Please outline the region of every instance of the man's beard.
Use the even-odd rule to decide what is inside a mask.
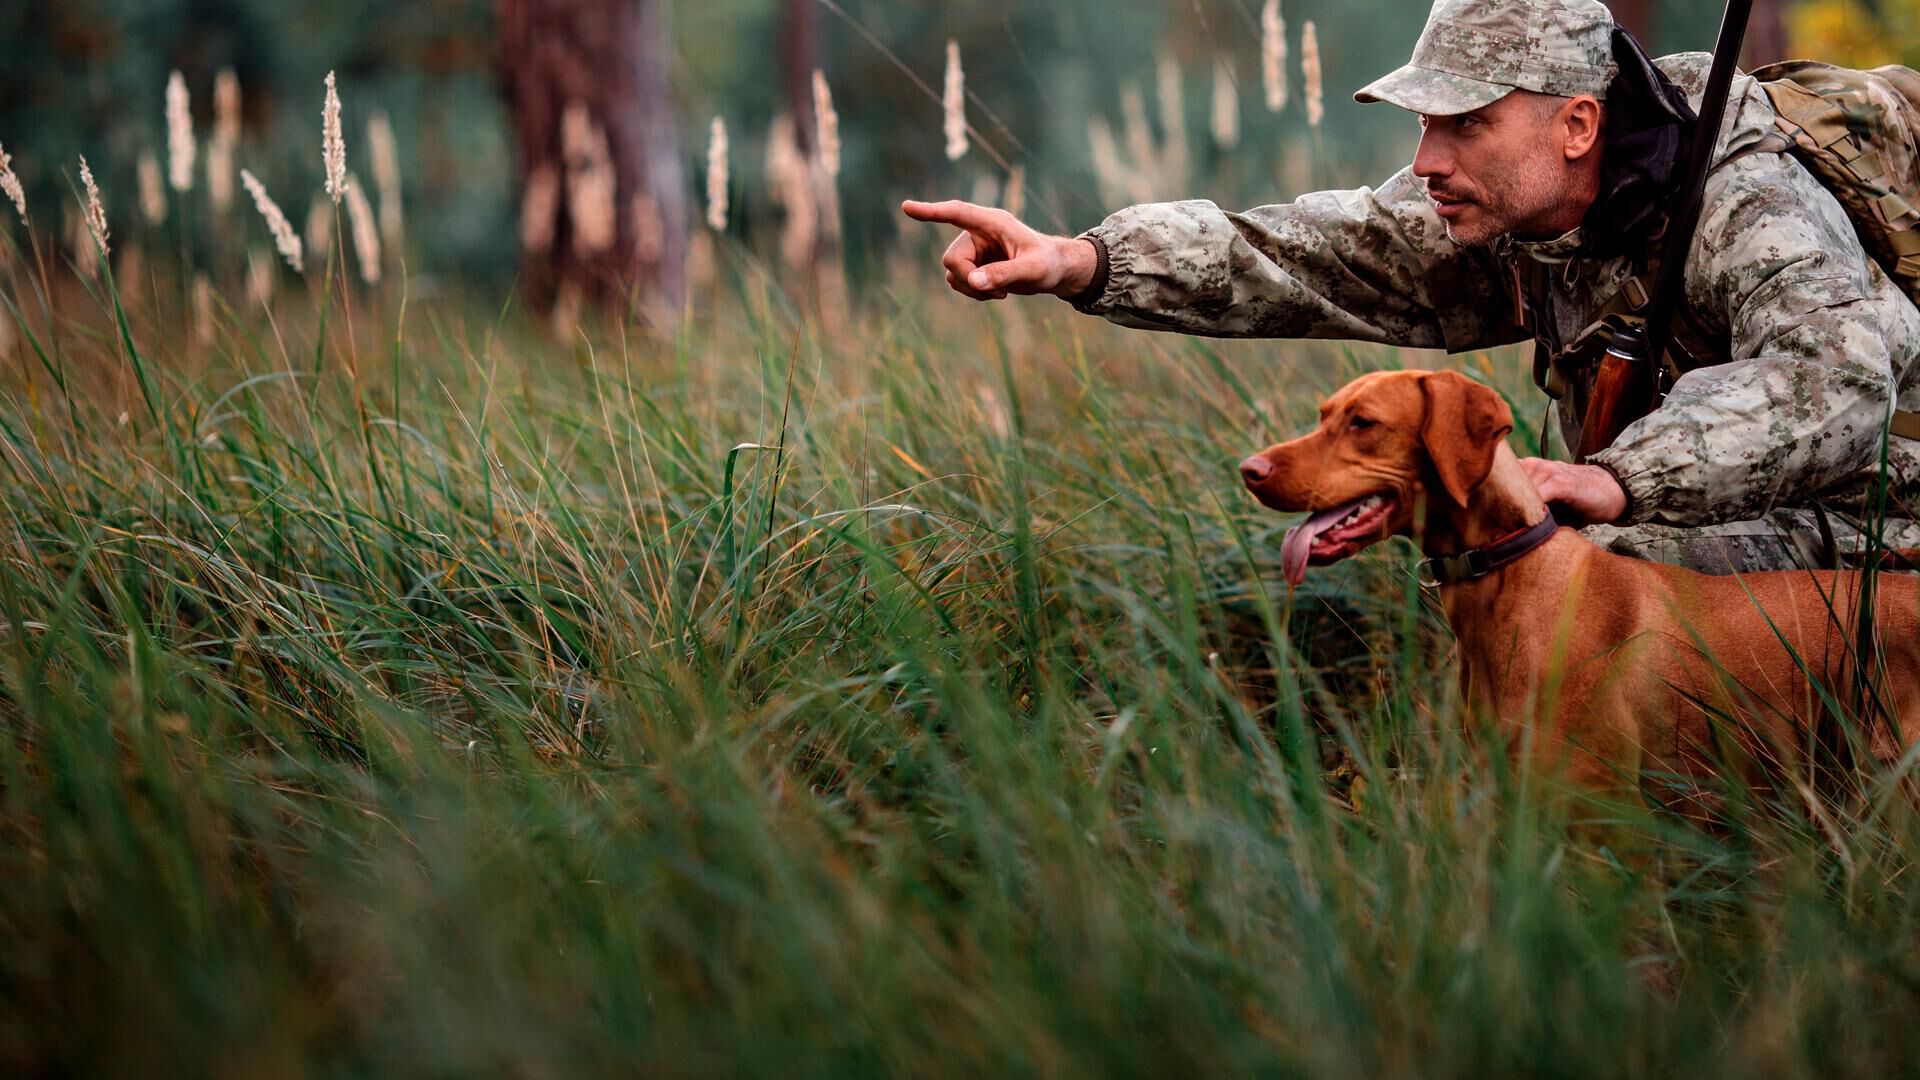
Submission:
[[[1460,188],[1442,188],[1440,193],[1452,199],[1463,200],[1469,208],[1464,221],[1442,219],[1443,226],[1451,242],[1463,247],[1483,246],[1508,233],[1527,233],[1541,231],[1529,228],[1529,223],[1550,217],[1564,196],[1564,177],[1559,170],[1528,163],[1512,170],[1500,186],[1485,188],[1470,185]],[[1433,196],[1433,186],[1429,183],[1429,196]]]
[[[1443,221],[1443,226],[1450,241],[1461,247],[1469,247],[1484,246],[1508,230],[1503,227],[1492,227],[1483,221],[1477,221],[1462,228],[1457,228],[1454,223]],[[1483,217],[1485,212],[1482,208]]]

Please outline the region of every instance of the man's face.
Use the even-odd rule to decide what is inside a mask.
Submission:
[[[1482,245],[1502,235],[1552,236],[1578,225],[1586,207],[1569,207],[1566,101],[1517,90],[1480,110],[1453,116],[1421,116],[1423,135],[1413,163],[1414,173],[1423,179],[1452,240],[1461,245]]]

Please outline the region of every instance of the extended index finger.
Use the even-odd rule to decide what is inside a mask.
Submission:
[[[986,232],[998,232],[993,209],[959,200],[948,200],[937,202],[906,200],[901,205],[901,209],[908,216],[920,221],[954,225],[961,228]]]

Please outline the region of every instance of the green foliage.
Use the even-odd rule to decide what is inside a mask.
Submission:
[[[100,175],[115,233],[131,240],[140,230],[134,164],[143,149],[167,156],[162,92],[171,69],[184,72],[203,149],[212,129],[212,90],[217,71],[232,67],[243,88],[245,134],[235,162],[260,176],[299,228],[312,194],[322,189],[319,114],[325,73],[338,70],[350,166],[367,178],[366,120],[378,108],[390,113],[398,138],[414,270],[461,268],[463,281],[509,282],[515,256],[513,153],[492,72],[491,3],[469,0],[387,4],[358,0],[317,4],[277,0],[63,0],[58,3],[11,4],[0,10],[0,137],[42,213],[39,228],[52,231],[70,200],[76,156],[85,152]],[[263,236],[243,192],[226,220],[212,218],[202,171],[190,199],[188,218],[202,263],[235,247],[232,236]],[[165,251],[177,248],[182,209],[176,196],[169,221],[153,245]]]
[[[1424,19],[1423,5],[1396,0],[1288,0],[1294,105],[1278,116],[1264,111],[1260,87],[1258,0],[1216,0],[1170,5],[1154,0],[984,0],[955,6],[847,0],[813,7],[821,64],[834,85],[846,151],[841,187],[850,263],[859,281],[881,277],[877,256],[895,244],[900,197],[968,197],[1006,179],[996,156],[1025,170],[1030,216],[1041,228],[1077,232],[1118,207],[1101,198],[1091,165],[1087,125],[1095,116],[1120,124],[1119,96],[1129,84],[1142,90],[1157,135],[1162,135],[1154,63],[1165,56],[1180,63],[1192,172],[1187,186],[1153,190],[1155,198],[1202,197],[1245,206],[1291,197],[1323,178],[1375,183],[1408,160],[1417,128],[1396,110],[1353,104],[1351,90],[1404,61]],[[169,69],[184,71],[204,137],[215,73],[232,66],[246,91],[247,135],[239,157],[278,194],[297,224],[320,180],[317,120],[322,75],[339,70],[351,161],[364,161],[364,120],[377,107],[391,113],[400,139],[412,269],[505,288],[517,272],[515,154],[496,84],[491,4],[483,0],[305,3],[290,0],[62,0],[0,6],[0,136],[41,207],[65,203],[76,154],[87,152],[102,174],[117,232],[135,224],[134,162],[142,150],[164,147],[161,94]],[[734,134],[736,228],[770,251],[780,212],[759,175],[767,124],[787,105],[780,70],[784,3],[771,0],[669,2],[673,85],[683,150],[698,195],[707,120],[724,114]],[[957,164],[943,158],[938,96],[945,40],[959,40],[969,74],[970,118],[984,141]],[[1299,30],[1316,19],[1327,71],[1328,138],[1314,145],[1300,114]],[[1710,46],[1718,8],[1666,0],[1655,5],[1656,45],[1665,51]],[[1233,60],[1243,137],[1235,148],[1220,149],[1207,137],[1212,67],[1219,56]],[[203,256],[230,245],[208,216],[202,189],[192,218]],[[1881,25],[1869,14],[1836,23],[1858,40]],[[1815,24],[1842,5],[1810,2],[1796,27]],[[243,206],[224,226],[257,236]],[[178,247],[170,231],[157,246]]]
[[[981,181],[1004,182],[1000,159],[1024,168],[1034,220],[1057,231],[1087,228],[1112,209],[1097,194],[1089,159],[1087,121],[1100,115],[1117,125],[1122,87],[1140,87],[1160,136],[1154,62],[1165,55],[1181,63],[1189,153],[1196,159],[1192,191],[1156,191],[1249,203],[1270,201],[1304,189],[1311,144],[1299,108],[1298,33],[1305,20],[1319,18],[1328,74],[1329,125],[1342,134],[1319,149],[1328,174],[1380,178],[1405,161],[1416,129],[1405,115],[1348,101],[1350,90],[1406,58],[1422,14],[1397,0],[1288,3],[1295,106],[1276,117],[1260,105],[1257,3],[1227,0],[1174,8],[1146,1],[916,5],[853,1],[814,9],[821,64],[834,85],[846,152],[841,188],[851,259],[858,276],[878,276],[872,258],[895,244],[900,197],[969,197]],[[143,149],[165,154],[161,91],[172,68],[183,70],[202,138],[210,131],[212,83],[221,67],[235,68],[244,90],[247,132],[238,159],[262,178],[298,224],[320,182],[318,115],[323,75],[338,70],[352,167],[365,163],[365,120],[377,108],[391,113],[399,139],[413,270],[504,288],[517,272],[515,154],[496,81],[491,2],[463,0],[391,5],[362,0],[318,5],[287,0],[67,0],[0,9],[0,134],[38,207],[66,206],[75,156],[85,152],[100,170],[116,232],[132,237],[138,224],[134,164]],[[771,0],[671,3],[669,48],[683,153],[698,197],[708,119],[723,114],[734,131],[735,227],[770,250],[780,212],[760,177],[767,125],[787,104],[780,74],[782,5]],[[943,156],[938,95],[947,38],[960,41],[969,75],[970,115],[982,141],[958,164]],[[1244,136],[1238,148],[1223,154],[1206,138],[1212,65],[1219,54],[1236,61]],[[234,232],[259,236],[244,205],[225,223],[211,220],[203,186],[192,195],[192,229],[203,266]],[[177,248],[178,208],[155,247]]]
[[[1920,65],[1920,3],[1915,0],[1885,0],[1868,4],[1857,0],[1806,0],[1795,6],[1789,23],[1794,55],[1815,57],[1848,66],[1869,68],[1887,64]]]
[[[1279,519],[1242,496],[1232,463],[1308,419],[1326,390],[1395,354],[1117,335],[1043,301],[987,312],[901,290],[882,312],[799,321],[748,260],[729,255],[726,288],[671,342],[598,327],[572,348],[454,296],[402,308],[360,296],[322,322],[302,298],[220,317],[210,345],[190,345],[175,295],[55,295],[55,319],[9,307],[29,339],[0,392],[0,929],[0,1062],[24,1074],[796,1072],[1454,1074],[1890,1073],[1913,1059],[1920,817],[1890,777],[1868,777],[1866,799],[1759,807],[1731,795],[1734,823],[1715,836],[1631,815],[1569,837],[1566,805],[1465,734],[1446,637],[1410,582],[1399,542],[1276,592]],[[1507,356],[1471,358],[1473,370],[1517,390],[1526,375]]]

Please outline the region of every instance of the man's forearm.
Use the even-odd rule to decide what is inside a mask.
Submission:
[[[1487,252],[1453,246],[1416,179],[1403,172],[1378,189],[1312,193],[1292,202],[1232,213],[1204,200],[1139,205],[1117,212],[1085,235],[1104,244],[1109,274],[1103,288],[1076,296],[1077,306],[1125,326],[1213,336],[1346,339],[1419,347],[1476,348],[1512,341],[1509,300]]]

